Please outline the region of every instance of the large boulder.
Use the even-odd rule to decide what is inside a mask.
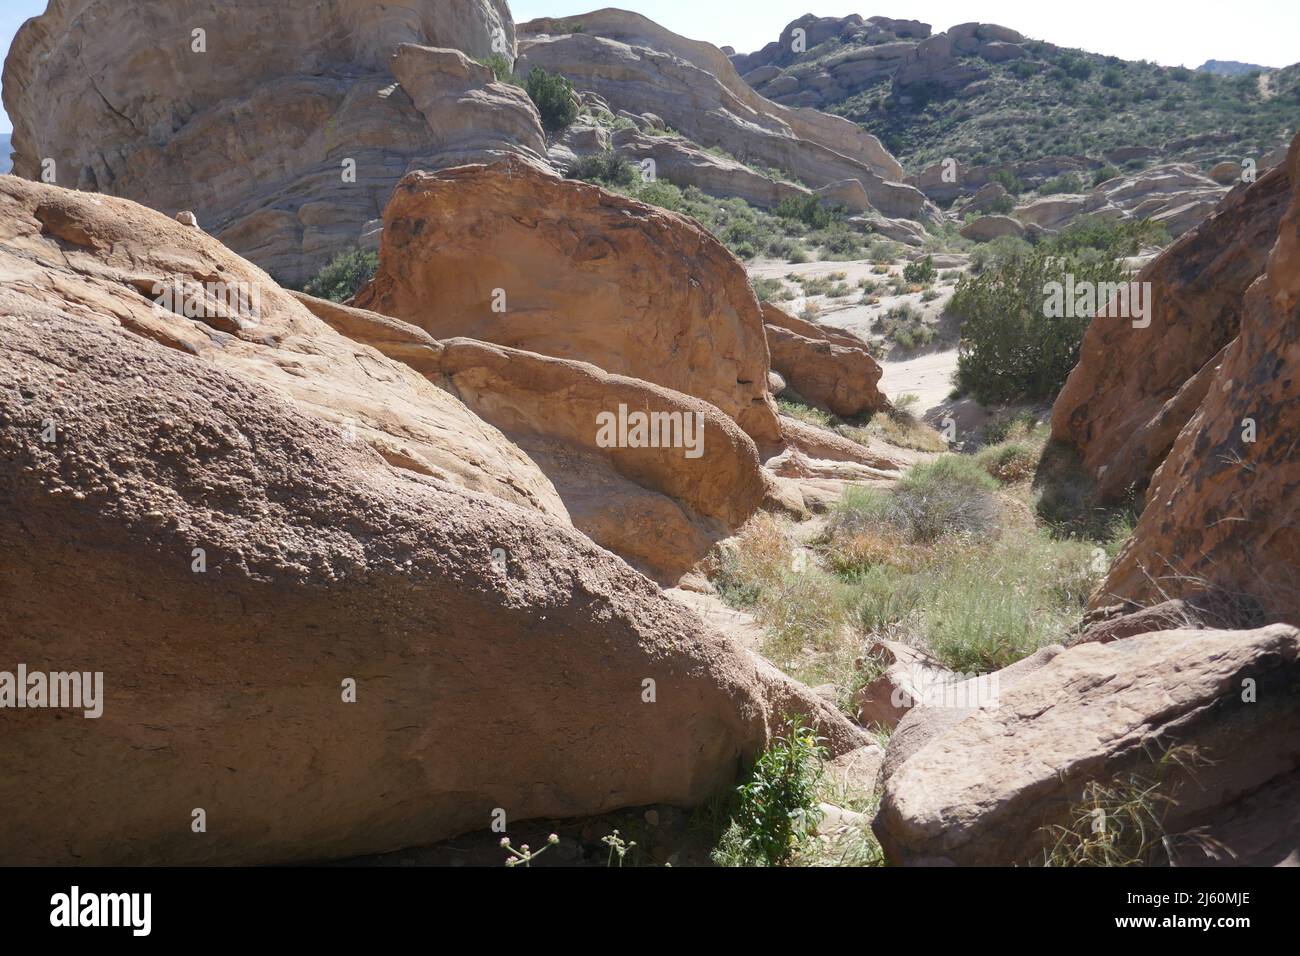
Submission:
[[[1136,281],[1150,284],[1149,325],[1137,328],[1131,320],[1100,318],[1092,322],[1084,338],[1078,362],[1053,406],[1052,438],[1077,453],[1088,478],[1095,483],[1102,501],[1116,501],[1135,489],[1142,491],[1208,392],[1226,348],[1239,334],[1246,290],[1262,273],[1292,188],[1286,168],[1278,168],[1248,187],[1239,186],[1211,217],[1139,271]]]
[[[1211,267],[1201,274],[1190,273],[1196,263],[1172,250],[1179,272],[1204,289],[1204,300],[1175,299],[1210,340],[1196,343],[1197,349],[1213,348],[1224,335],[1236,335],[1203,369],[1198,369],[1171,402],[1190,413],[1151,480],[1144,509],[1133,535],[1094,597],[1094,605],[1110,605],[1117,599],[1141,605],[1193,595],[1207,589],[1243,603],[1243,613],[1262,614],[1268,619],[1300,624],[1300,458],[1295,454],[1300,437],[1300,136],[1287,159],[1289,204],[1279,223],[1275,218],[1281,170],[1268,173],[1241,200],[1255,211],[1255,218],[1237,220],[1241,231],[1224,238]],[[1133,452],[1149,464],[1173,429],[1153,428]],[[1270,245],[1263,272],[1235,302],[1227,297]],[[1257,232],[1269,222],[1277,222],[1271,244]],[[1234,250],[1242,260],[1234,266],[1223,262]],[[1180,297],[1192,292],[1186,282],[1178,287]],[[1179,329],[1179,336],[1191,336],[1196,329]],[[1222,285],[1208,287],[1218,272]]]
[[[556,357],[588,362],[606,371],[643,380],[703,399],[733,418],[756,442],[779,440],[779,424],[766,386],[769,362],[760,309],[742,265],[715,239],[690,220],[586,184],[559,180],[514,160],[490,166],[469,166],[433,174],[413,173],[402,181],[385,210],[384,238],[379,271],[354,304],[411,322],[439,338],[468,337]]]
[[[0,196],[0,501],[0,589],[10,661],[103,674],[102,716],[39,708],[7,711],[0,769],[0,852],[9,864],[119,865],[288,862],[382,852],[485,828],[502,812],[511,825],[528,818],[586,815],[644,803],[695,804],[724,787],[765,744],[785,712],[810,714],[839,754],[859,749],[869,741],[807,690],[728,642],[644,577],[571,527],[549,483],[501,434],[416,370],[419,347],[399,361],[343,336],[204,233],[124,201],[4,179]],[[216,284],[248,283],[260,291],[254,308],[223,306]],[[154,282],[173,278],[191,283],[181,310],[168,309]],[[341,415],[365,417],[353,430]],[[203,810],[206,832],[191,829]]]
[[[296,298],[337,331],[412,366],[461,400],[472,412],[503,431],[554,484],[576,528],[661,583],[674,585],[722,539],[729,536],[756,511],[768,491],[754,444],[729,417],[710,404],[639,380],[613,375],[586,363],[558,359],[463,338],[435,341],[428,333],[401,320],[297,294]],[[617,423],[621,412],[658,415],[666,430],[647,435],[648,445],[623,445],[602,440],[602,415]]]
[[[537,113],[522,90],[493,81],[489,70],[475,62],[501,49],[514,58],[514,28],[506,0],[427,0],[397,5],[376,0],[289,1],[229,0],[217,9],[205,0],[69,0],[55,4],[20,28],[5,62],[4,105],[14,124],[15,174],[39,179],[45,160],[53,160],[58,184],[132,198],[169,214],[192,209],[208,231],[288,284],[301,285],[333,255],[357,244],[364,224],[375,216],[405,171],[486,160],[506,150],[540,163],[546,149]]]
[[[1237,801],[1300,767],[1300,631],[1276,625],[1252,631],[1181,630],[1156,632],[1107,644],[1083,644],[1065,651],[926,741],[890,774],[887,754],[883,797],[874,828],[889,861],[896,864],[1005,865],[1040,862],[1059,830],[1074,823],[1085,787],[1093,781],[1105,786],[1134,776],[1153,781],[1171,802],[1162,814],[1165,831],[1173,835],[1207,823]],[[1174,748],[1180,748],[1185,762],[1156,766]]]
[[[763,315],[772,366],[802,398],[839,416],[850,417],[889,408],[889,402],[878,386],[883,370],[870,353],[868,344],[849,332],[809,322],[792,316],[770,303],[763,303]]]

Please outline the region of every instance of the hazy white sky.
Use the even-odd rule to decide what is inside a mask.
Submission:
[[[1090,0],[1072,5],[1056,0],[861,0],[826,2],[820,0],[621,0],[610,5],[635,10],[683,35],[750,52],[775,39],[784,25],[809,11],[825,17],[855,13],[917,19],[933,24],[937,32],[959,22],[976,21],[1000,23],[1035,38],[1130,59],[1148,59],[1167,65],[1197,66],[1208,59],[1237,60],[1279,67],[1300,61],[1300,0],[1249,0],[1238,5],[1217,0]],[[542,16],[567,16],[599,8],[600,0],[510,0],[516,21]],[[7,51],[16,28],[26,19],[44,12],[46,0],[0,0],[0,47]],[[0,111],[0,133],[11,131],[8,118]]]

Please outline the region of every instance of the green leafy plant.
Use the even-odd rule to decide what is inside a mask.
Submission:
[[[374,276],[379,264],[378,253],[355,248],[337,255],[314,277],[306,283],[303,291],[310,295],[337,302],[343,302],[349,299]]]
[[[563,76],[550,73],[537,66],[529,73],[524,88],[537,108],[544,128],[549,133],[553,134],[561,131],[573,123],[579,113],[572,84]]]
[[[730,825],[714,855],[715,861],[725,865],[781,865],[789,861],[819,819],[819,794],[826,751],[815,731],[804,724],[801,718],[786,718],[786,730],[775,738],[759,758],[745,783],[738,788]]]

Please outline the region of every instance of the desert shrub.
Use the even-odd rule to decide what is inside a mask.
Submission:
[[[518,81],[513,72],[513,64],[509,58],[499,53],[494,53],[478,62],[492,70],[495,81],[504,82],[519,86]]]
[[[890,526],[912,543],[932,543],[947,535],[985,536],[995,533],[998,527],[998,511],[996,499],[996,482],[972,459],[957,455],[945,455],[916,465],[888,492],[857,486],[848,488],[834,512],[830,526],[832,533],[850,532],[869,526]]]
[[[563,76],[550,73],[537,66],[529,74],[523,86],[539,112],[543,127],[549,133],[557,133],[572,124],[579,114],[572,84]]]
[[[1120,170],[1114,166],[1109,164],[1105,164],[1094,172],[1091,184],[1095,187],[1103,183],[1120,175]]]
[[[886,337],[905,349],[923,347],[935,339],[936,331],[924,321],[923,313],[908,301],[888,309],[881,321],[882,328]],[[906,291],[907,287],[892,283],[891,287],[896,294]]]
[[[630,187],[640,179],[637,168],[625,159],[617,156],[610,151],[581,158],[576,166],[569,173],[570,178],[578,179],[588,182],[602,185]]]
[[[1078,174],[1073,172],[1064,172],[1043,182],[1036,191],[1041,195],[1049,195],[1059,193],[1080,193],[1084,191],[1084,185]]]
[[[379,260],[377,252],[354,248],[337,255],[314,277],[305,284],[304,290],[307,294],[337,302],[343,302],[349,299],[372,278],[378,268]]]
[[[1012,484],[1031,479],[1035,472],[1041,448],[1032,442],[1020,440],[1013,440],[983,448],[976,456],[977,461],[991,477],[1004,484]]]
[[[788,301],[794,297],[793,293],[789,290],[781,280],[773,278],[760,277],[751,279],[751,283],[759,302],[780,301]]]
[[[786,197],[774,208],[774,213],[781,218],[799,222],[812,229],[824,229],[845,216],[841,208],[824,203],[820,197],[813,195],[802,197]]]
[[[713,856],[716,863],[727,866],[782,865],[789,861],[820,818],[819,801],[826,750],[813,729],[804,725],[800,718],[787,718],[785,731],[773,740],[759,758],[748,778],[736,791],[731,822]]]
[[[957,376],[958,388],[985,404],[1053,399],[1077,361],[1081,340],[1092,318],[1086,315],[1051,317],[1045,316],[1045,291],[1049,282],[1065,284],[1071,274],[1075,283],[1117,283],[1127,278],[1118,264],[1109,260],[1085,263],[1071,257],[1054,256],[1043,250],[1009,260],[994,270],[960,280],[948,309],[963,321]]]
[[[929,255],[904,267],[903,276],[908,283],[926,285],[934,281],[937,274],[933,264],[933,256]]]
[[[970,252],[970,268],[972,273],[979,274],[999,267],[1012,259],[1030,254],[1033,250],[1033,246],[1025,240],[1012,236],[1000,236],[986,243],[976,245]]]

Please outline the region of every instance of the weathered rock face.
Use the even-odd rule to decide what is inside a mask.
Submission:
[[[781,437],[773,403],[767,391],[768,354],[759,307],[742,266],[719,242],[686,219],[587,185],[550,178],[517,161],[407,176],[397,188],[385,212],[384,240],[379,272],[357,298],[358,306],[404,319],[440,338],[463,336],[561,358],[589,362],[606,371],[637,378],[705,400],[733,418],[755,441],[776,441]]]
[[[769,178],[734,160],[714,155],[696,147],[679,137],[662,135],[648,135],[634,129],[624,129],[612,134],[612,146],[615,154],[636,164],[648,159],[653,160],[657,176],[683,188],[694,186],[709,195],[723,198],[736,197],[758,207],[774,207],[787,198],[802,198],[811,194],[810,190],[795,183]]]
[[[430,352],[408,342],[401,362],[341,336],[210,237],[131,203],[5,179],[0,193],[0,502],[0,589],[7,657],[34,667],[104,673],[103,715],[96,721],[39,708],[8,711],[0,776],[0,852],[14,864],[264,863],[375,853],[485,827],[498,806],[514,821],[656,802],[691,804],[732,781],[740,760],[763,746],[782,711],[810,712],[842,754],[868,742],[810,693],[725,641],[625,564],[571,528],[549,482],[500,435],[414,369]],[[148,291],[159,276],[260,283],[259,309],[219,308],[213,294],[192,317],[156,309]],[[194,836],[187,825],[198,806],[221,824]],[[354,441],[338,417],[349,410],[360,420]],[[356,703],[343,703],[341,682],[356,679]],[[400,328],[376,337],[401,347]],[[644,702],[645,681],[654,680],[655,703]]]
[[[653,113],[703,147],[719,146],[740,159],[779,169],[814,188],[852,178],[861,182],[873,206],[888,216],[933,220],[938,214],[919,191],[902,183],[902,168],[874,137],[849,121],[812,110],[787,108],[765,99],[743,82],[726,56],[714,46],[680,37],[636,14],[609,9],[572,18],[535,20],[520,26],[520,70],[539,67],[566,75],[580,91],[593,92],[615,109],[634,114]],[[565,33],[579,26],[582,32]]]
[[[412,366],[462,400],[475,414],[503,431],[552,480],[576,527],[662,584],[674,584],[706,555],[715,542],[733,533],[760,505],[768,489],[753,442],[715,406],[645,382],[610,374],[585,363],[557,359],[467,339],[434,340],[426,332],[397,319],[300,295],[299,300],[337,331]],[[653,447],[627,447],[601,442],[601,416],[618,417],[620,407],[654,416],[667,425],[667,435],[655,428]]]
[[[983,705],[929,739],[891,771],[888,753],[883,771],[884,793],[874,829],[892,864],[1008,865],[1036,861],[1054,840],[1047,828],[1067,825],[1087,782],[1123,779],[1131,773],[1160,781],[1162,794],[1174,800],[1163,824],[1174,835],[1214,819],[1223,809],[1300,766],[1300,632],[1284,625],[1249,631],[1164,630],[1107,644],[1085,644],[1066,650]],[[1160,774],[1151,762],[1175,746],[1196,747],[1199,756],[1190,775],[1173,765]],[[1248,701],[1242,687],[1247,680],[1258,690]]]
[[[1208,589],[1240,600],[1268,619],[1300,623],[1300,459],[1295,452],[1300,441],[1300,185],[1300,138],[1296,138],[1288,158],[1290,204],[1277,227],[1263,276],[1254,281],[1238,304],[1209,296],[1192,315],[1201,316],[1220,301],[1225,309],[1240,308],[1240,331],[1215,359],[1211,373],[1197,372],[1179,393],[1204,391],[1198,402],[1173,402],[1194,409],[1150,483],[1144,510],[1133,536],[1094,597],[1094,604],[1110,605],[1116,598],[1141,604],[1193,595]],[[1258,208],[1277,187],[1268,174],[1242,201]],[[1259,253],[1248,238],[1239,254],[1244,271]],[[1220,311],[1212,330],[1221,336],[1227,323]],[[1218,254],[1230,255],[1238,245],[1223,243]],[[1241,223],[1250,237],[1259,221]],[[1257,213],[1262,220],[1271,217],[1267,207]]]
[[[53,160],[59,184],[133,198],[169,214],[193,209],[206,229],[286,283],[301,284],[334,254],[357,243],[364,223],[377,217],[397,181],[410,167],[433,168],[488,158],[504,150],[542,161],[544,142],[535,111],[522,91],[491,81],[488,71],[471,60],[492,54],[494,40],[513,57],[514,29],[506,0],[416,0],[398,6],[373,0],[289,1],[230,0],[216,13],[207,1],[69,0],[55,4],[20,30],[5,62],[5,106],[14,123],[15,174],[37,179],[45,159]]]
[[[0,255],[6,288],[23,289],[24,300],[95,316],[214,367],[255,380],[294,404],[303,414],[326,423],[374,450],[393,465],[567,521],[564,506],[547,478],[497,430],[483,423],[456,400],[404,366],[379,357],[373,351],[329,331],[257,268],[239,258],[212,237],[125,201],[55,188],[12,177],[0,180],[0,212],[5,228],[0,237]],[[212,313],[205,319],[186,319],[187,310]],[[175,294],[175,283],[183,283],[184,294]]]
[[[877,386],[884,371],[870,354],[867,343],[848,332],[812,323],[792,316],[770,303],[764,303],[763,314],[772,365],[801,397],[844,418],[888,408],[889,403]]]
[[[1052,437],[1079,451],[1087,475],[1096,481],[1102,500],[1116,500],[1133,488],[1141,490],[1208,393],[1226,347],[1236,338],[1241,324],[1245,291],[1262,272],[1292,188],[1285,168],[1273,170],[1250,187],[1238,187],[1213,216],[1141,270],[1136,280],[1151,283],[1149,328],[1135,328],[1130,320],[1102,319],[1093,322],[1085,335],[1079,361],[1053,406]]]

